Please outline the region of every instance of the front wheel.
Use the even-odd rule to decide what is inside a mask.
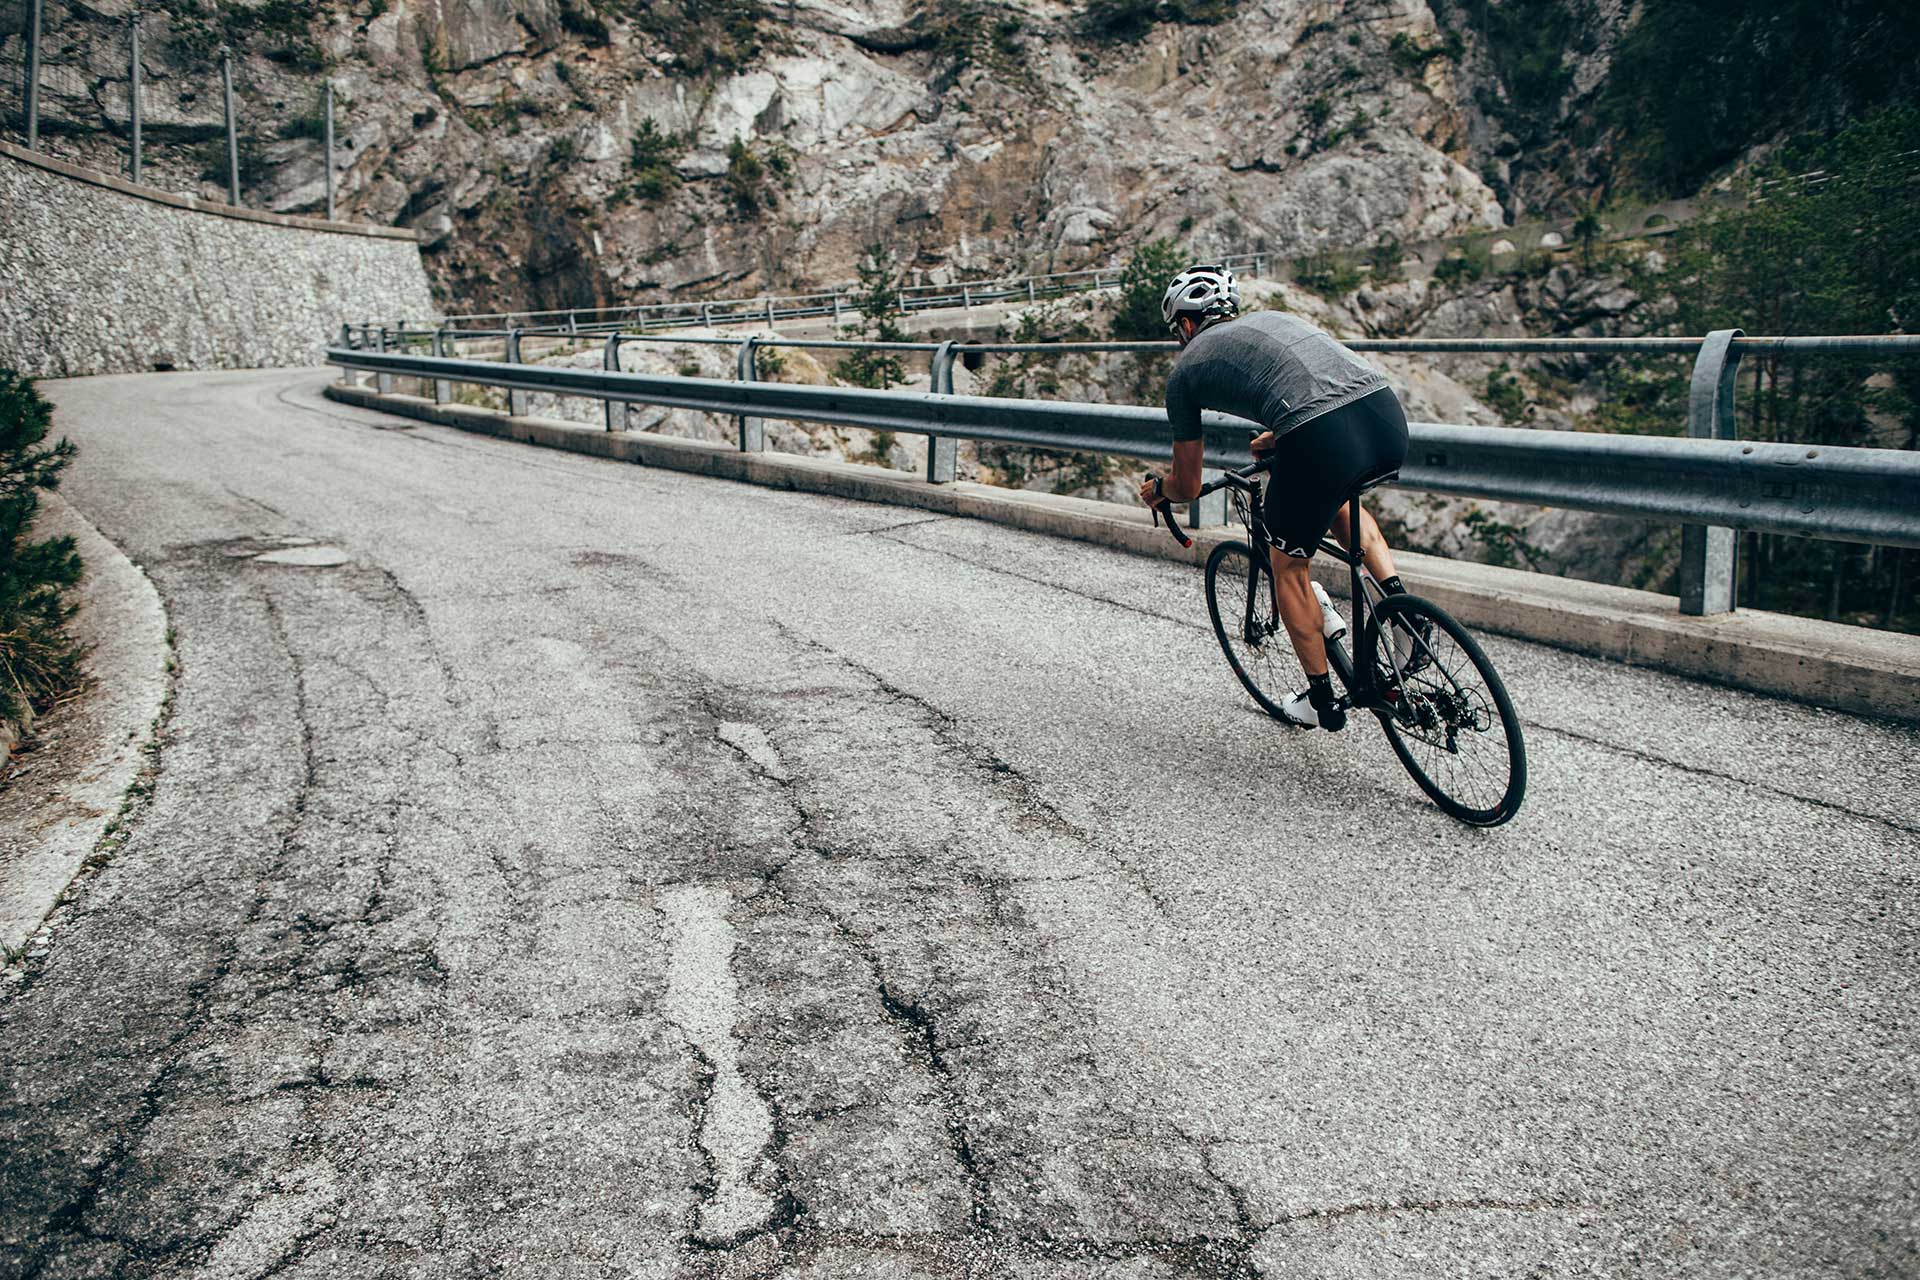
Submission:
[[[1228,541],[1215,547],[1206,566],[1206,595],[1215,633],[1232,670],[1252,697],[1270,716],[1281,717],[1280,704],[1306,683],[1288,634],[1276,614],[1271,566],[1263,556],[1257,557],[1245,541]]]
[[[1446,813],[1470,825],[1492,827],[1510,820],[1520,808],[1526,785],[1525,749],[1520,722],[1502,681],[1478,644],[1455,619],[1433,603],[1404,593],[1383,599],[1368,624],[1378,700],[1374,708],[1399,759],[1422,790]]]

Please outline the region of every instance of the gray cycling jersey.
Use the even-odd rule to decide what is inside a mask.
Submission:
[[[1176,442],[1201,438],[1201,410],[1210,409],[1245,418],[1279,435],[1387,385],[1384,378],[1325,332],[1295,316],[1262,310],[1203,329],[1184,349],[1168,381],[1165,404]]]

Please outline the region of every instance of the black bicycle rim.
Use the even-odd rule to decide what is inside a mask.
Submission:
[[[1251,548],[1243,541],[1229,541],[1216,546],[1205,568],[1207,601],[1216,637],[1236,677],[1261,708],[1276,719],[1281,714],[1279,706],[1304,679],[1284,627],[1272,627],[1271,568],[1256,565]],[[1251,600],[1255,631],[1264,637],[1253,645],[1246,640],[1247,617]]]
[[[1523,735],[1516,711],[1500,677],[1475,640],[1450,615],[1429,601],[1402,594],[1383,600],[1370,623],[1382,703],[1375,708],[1398,758],[1418,785],[1445,813],[1471,825],[1490,827],[1507,822],[1518,812],[1526,786],[1526,761]],[[1424,641],[1414,640],[1412,670],[1399,675],[1386,647],[1401,630],[1398,622],[1419,617],[1430,623],[1430,636]]]

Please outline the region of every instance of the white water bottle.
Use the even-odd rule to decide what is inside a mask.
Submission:
[[[1322,612],[1324,638],[1328,640],[1338,639],[1347,633],[1346,623],[1334,607],[1326,590],[1321,584],[1316,581],[1310,584]]]

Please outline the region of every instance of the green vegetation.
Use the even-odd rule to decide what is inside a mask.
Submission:
[[[1116,41],[1132,41],[1141,38],[1158,22],[1173,22],[1196,25],[1211,25],[1226,21],[1235,11],[1239,0],[1089,0],[1081,14],[1081,30],[1092,38]]]
[[[1786,144],[1749,186],[1749,204],[1688,224],[1667,241],[1671,256],[1659,283],[1675,297],[1668,319],[1673,332],[1691,335],[1734,326],[1756,334],[1836,334],[1911,331],[1920,320],[1920,174],[1912,154],[1920,148],[1920,108],[1901,105],[1852,124],[1832,137]],[[1920,362],[1831,356],[1800,358],[1760,351],[1742,361],[1737,412],[1740,438],[1801,444],[1920,448]],[[1741,603],[1920,632],[1920,603],[1913,602],[1907,553],[1752,534],[1742,539]],[[1655,406],[1669,424],[1684,418],[1675,399]],[[1820,183],[1791,182],[1791,176],[1818,170],[1831,175]]]
[[[1483,398],[1489,407],[1493,409],[1503,425],[1512,425],[1525,419],[1527,415],[1528,398],[1516,375],[1503,363],[1487,375]]]
[[[1052,492],[1069,493],[1102,489],[1132,464],[1108,455],[1028,449],[1022,447],[981,444],[976,452],[979,459],[1006,487],[1023,488],[1034,478],[1045,477]],[[1041,352],[1024,352],[998,358],[984,394],[1000,398],[1041,399],[1057,396],[1063,390],[1063,375],[1087,376],[1091,368],[1088,356],[1062,356]],[[1096,336],[1086,322],[1056,303],[1024,311],[1010,339],[1016,344],[1091,341]]]
[[[631,144],[632,177],[616,195],[634,198],[646,203],[656,203],[669,197],[682,184],[676,165],[687,143],[681,135],[664,132],[652,116],[641,121]]]
[[[1396,235],[1389,235],[1376,242],[1367,252],[1368,278],[1377,285],[1399,281],[1402,277],[1402,263],[1406,255],[1404,247]]]
[[[613,0],[602,7],[626,17],[660,42],[675,57],[667,69],[672,74],[689,77],[722,76],[744,69],[777,44],[762,27],[768,13],[758,0]]]
[[[1438,284],[1454,288],[1483,279],[1491,271],[1491,254],[1488,244],[1475,241],[1442,259],[1434,268],[1433,279]]]
[[[1293,275],[1295,282],[1329,299],[1337,299],[1357,290],[1365,278],[1358,264],[1348,255],[1326,250],[1293,260]]]
[[[560,0],[559,15],[563,29],[582,38],[583,42],[590,47],[600,47],[610,43],[611,35],[606,23],[595,10],[590,0]]]
[[[71,537],[32,541],[30,535],[41,491],[56,489],[60,473],[77,451],[65,438],[50,446],[42,445],[52,423],[52,407],[29,380],[9,369],[0,369],[0,717],[18,720],[27,708],[41,709],[78,685],[80,651],[63,628],[75,609],[64,594],[81,580],[82,565]]]
[[[1560,103],[1574,80],[1568,54],[1589,52],[1593,45],[1592,15],[1586,0],[1533,0],[1529,3],[1495,3],[1491,0],[1463,0],[1457,6],[1471,26],[1479,32],[1506,97],[1504,104],[1491,104],[1525,142],[1546,138],[1558,123]],[[1450,33],[1446,40],[1457,45],[1458,33]]]
[[[1480,507],[1475,506],[1466,513],[1462,522],[1468,533],[1482,548],[1486,563],[1537,572],[1545,557],[1544,550],[1526,539],[1521,526],[1501,521]]]
[[[899,47],[931,50],[949,78],[975,67],[1009,80],[1024,81],[1027,75],[1020,39],[1027,21],[1017,10],[977,0],[924,0],[914,11],[904,40],[897,42]],[[964,99],[955,105],[965,106]]]
[[[1718,0],[1644,0],[1637,23],[1622,37],[1613,59],[1600,113],[1601,122],[1616,130],[1622,147],[1623,178],[1657,193],[1688,194],[1753,144],[1790,129],[1834,131],[1850,116],[1920,98],[1920,7],[1907,0],[1771,0],[1766,4],[1740,5]]]
[[[1580,243],[1583,269],[1591,270],[1593,263],[1593,246],[1606,228],[1595,207],[1591,203],[1582,205],[1571,230],[1576,240]]]
[[[168,43],[186,61],[206,63],[218,61],[220,45],[229,45],[235,52],[236,62],[249,53],[258,53],[295,71],[316,72],[326,69],[327,62],[311,31],[312,6],[296,0],[268,0],[256,5],[195,0],[163,4],[170,17]]]
[[[737,134],[729,145],[727,170],[723,180],[728,195],[738,212],[751,215],[775,208],[779,201],[779,187],[791,180],[793,165],[793,153],[782,144],[776,144],[763,153],[755,151]]]
[[[1147,242],[1135,249],[1122,273],[1119,288],[1118,306],[1110,325],[1111,338],[1124,341],[1166,339],[1169,333],[1161,313],[1161,304],[1168,282],[1190,263],[1183,250],[1171,239],[1163,238]]]
[[[1388,51],[1393,64],[1409,77],[1420,78],[1429,63],[1438,58],[1458,61],[1464,50],[1462,41],[1458,33],[1447,33],[1438,43],[1427,45],[1408,32],[1403,31],[1394,33],[1389,42]]]
[[[899,273],[890,247],[876,241],[868,247],[858,268],[859,286],[852,300],[862,316],[859,322],[841,331],[842,338],[878,342],[902,342],[909,339],[899,320]],[[885,389],[904,378],[904,367],[895,352],[853,351],[837,362],[833,373],[842,381],[857,386]]]

